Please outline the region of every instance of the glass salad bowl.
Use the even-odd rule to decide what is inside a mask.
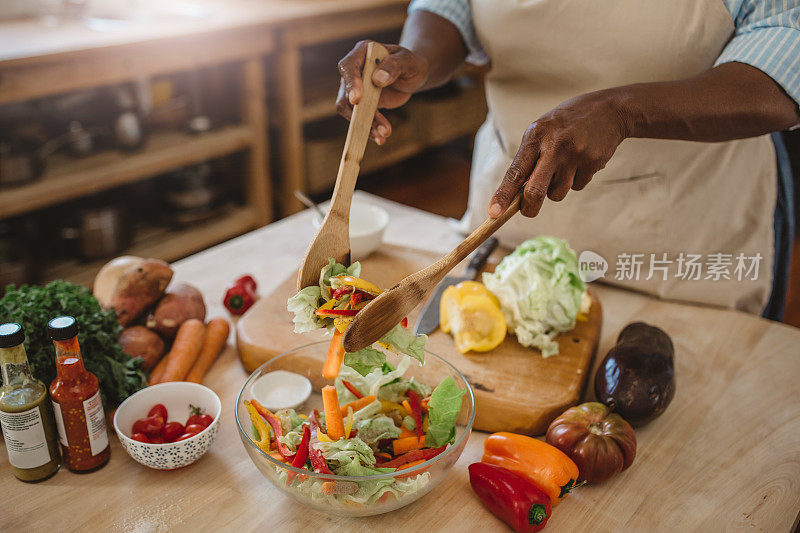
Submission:
[[[440,454],[418,465],[392,472],[361,476],[326,475],[290,466],[261,450],[254,439],[254,429],[244,402],[254,398],[254,383],[264,375],[279,370],[292,372],[308,378],[312,385],[311,394],[303,404],[296,408],[297,414],[306,415],[313,409],[323,410],[321,387],[332,384],[320,375],[328,349],[329,340],[302,346],[282,354],[263,364],[250,375],[239,393],[236,404],[236,421],[241,440],[252,461],[266,479],[281,491],[308,506],[322,512],[348,517],[367,516],[389,512],[408,505],[430,492],[445,476],[461,455],[471,432],[475,416],[475,398],[470,384],[454,366],[431,352],[425,352],[425,363],[422,367],[413,359],[403,377],[435,387],[445,378],[451,377],[459,388],[465,390],[456,424],[454,441]],[[404,357],[387,352],[387,362],[397,368]]]

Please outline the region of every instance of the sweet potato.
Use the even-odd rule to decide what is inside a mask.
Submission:
[[[206,310],[202,294],[195,287],[182,283],[168,290],[166,294],[158,303],[152,316],[148,318],[147,326],[170,339],[174,338],[181,324],[187,320],[195,318],[201,321],[205,321]]]
[[[122,331],[118,341],[123,350],[130,355],[134,357],[140,357],[144,359],[142,366],[144,370],[149,371],[154,368],[166,351],[163,339],[155,332],[143,326],[132,326]]]
[[[114,290],[111,301],[111,306],[116,312],[118,321],[123,327],[131,324],[151,305],[158,301],[163,295],[173,275],[173,271],[166,262],[156,259],[147,259],[137,265],[133,265],[123,272]]]

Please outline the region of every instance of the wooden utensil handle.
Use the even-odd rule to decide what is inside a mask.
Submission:
[[[440,277],[442,277],[461,261],[471,253],[502,226],[519,210],[523,192],[519,192],[515,197],[505,212],[495,219],[488,218],[477,228],[450,252],[437,263],[441,267]]]
[[[362,97],[354,107],[339,168],[330,210],[336,214],[349,214],[352,196],[356,183],[374,117],[377,110],[381,89],[372,83],[372,76],[376,66],[390,53],[382,45],[376,42],[369,42],[367,49],[362,77]]]

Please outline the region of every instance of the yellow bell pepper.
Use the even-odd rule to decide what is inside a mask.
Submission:
[[[260,449],[266,453],[270,453],[270,446],[271,442],[270,435],[270,431],[263,419],[259,414],[255,407],[249,401],[245,401],[245,406],[251,419],[251,421],[259,435],[259,440],[255,443]]]
[[[442,295],[440,305],[440,328],[447,333],[452,332],[457,349],[462,353],[470,351],[483,352],[490,351],[502,343],[506,335],[507,327],[505,319],[500,309],[499,301],[483,284],[472,281],[466,281],[447,288]]]
[[[345,275],[339,277],[343,285],[350,286],[376,296],[382,294],[383,290],[370,282],[354,276]]]

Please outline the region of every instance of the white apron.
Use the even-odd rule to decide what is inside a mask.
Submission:
[[[546,200],[538,216],[532,220],[517,214],[497,235],[505,245],[513,246],[540,233],[565,238],[576,252],[592,250],[606,259],[610,267],[603,280],[664,298],[723,306],[760,314],[771,293],[773,260],[773,215],[776,199],[777,172],[774,148],[768,136],[714,144],[643,139],[625,139],[607,165],[582,192],[571,191],[561,203]],[[464,230],[475,228],[487,215],[488,202],[502,179],[528,125],[560,103],[579,94],[620,85],[687,78],[710,68],[733,33],[734,24],[722,0],[471,0],[477,36],[493,62],[486,84],[489,113],[475,140],[468,210],[463,219]],[[700,280],[696,270],[679,269],[679,254],[701,254]],[[740,253],[750,271],[736,270]],[[647,281],[653,253],[657,268]],[[622,268],[642,262],[637,281],[634,268]],[[752,267],[759,267],[756,279]]]

